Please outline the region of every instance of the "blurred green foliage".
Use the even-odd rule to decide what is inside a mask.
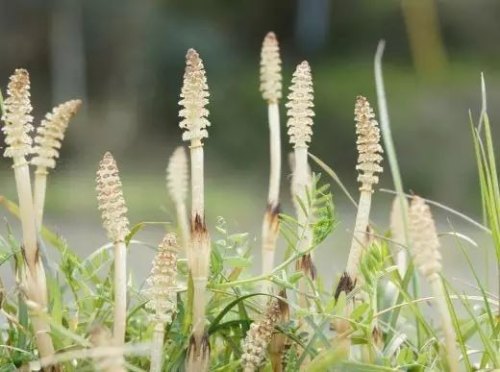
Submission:
[[[54,104],[73,97],[82,97],[86,105],[69,131],[57,173],[64,177],[68,170],[93,169],[104,151],[110,149],[130,172],[156,172],[163,168],[170,151],[180,142],[177,105],[184,65],[184,53],[190,47],[196,48],[205,60],[211,94],[210,108],[212,125],[206,147],[208,175],[217,180],[237,177],[252,179],[264,190],[268,171],[268,136],[265,104],[258,91],[258,65],[261,40],[267,31],[274,30],[280,39],[284,63],[284,88],[286,93],[294,66],[305,58],[311,62],[315,83],[316,117],[311,151],[333,167],[347,184],[355,185],[355,158],[353,108],[356,94],[367,95],[375,107],[372,59],[378,39],[385,38],[387,42],[385,68],[390,113],[405,184],[414,191],[453,205],[459,205],[478,215],[478,182],[475,172],[467,122],[469,107],[477,115],[479,107],[478,95],[479,73],[485,71],[492,103],[498,99],[500,50],[496,47],[500,29],[498,22],[500,3],[493,0],[462,0],[434,2],[445,61],[438,71],[421,71],[415,67],[401,1],[382,1],[362,0],[346,2],[322,0],[229,1],[209,0],[132,1],[56,0],[49,2],[23,0],[16,2],[3,1],[0,16],[0,44],[3,50],[0,65],[0,86],[4,88],[13,69],[21,65],[31,71],[34,108],[37,121]],[[491,104],[490,114],[493,119],[500,113],[497,105]],[[382,177],[382,186],[392,187],[389,177]],[[493,134],[497,139],[499,131],[493,128]],[[282,108],[283,128],[286,118]],[[288,143],[283,129],[283,143]]]

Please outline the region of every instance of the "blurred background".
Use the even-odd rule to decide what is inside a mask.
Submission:
[[[354,168],[356,160],[353,108],[356,94],[368,96],[377,111],[373,72],[373,56],[379,39],[386,39],[384,73],[394,139],[406,190],[437,200],[481,220],[480,199],[468,114],[477,119],[480,107],[480,72],[485,72],[494,134],[499,144],[500,100],[500,2],[496,0],[271,0],[234,1],[226,0],[166,0],[162,1],[106,0],[0,0],[0,87],[4,92],[9,76],[16,67],[26,67],[31,73],[33,106],[37,124],[53,105],[72,98],[82,98],[85,105],[69,128],[59,163],[49,181],[46,212],[48,225],[65,236],[73,246],[88,252],[106,241],[97,212],[94,189],[94,176],[98,161],[106,150],[112,151],[119,163],[132,221],[172,221],[174,215],[165,190],[165,169],[170,153],[181,144],[177,105],[187,48],[197,48],[205,62],[210,90],[210,137],[205,144],[206,168],[207,217],[213,226],[218,216],[224,216],[233,231],[249,231],[252,238],[258,237],[267,194],[268,176],[268,139],[266,105],[259,95],[259,56],[262,39],[271,30],[277,33],[282,49],[285,95],[294,66],[306,58],[311,64],[314,75],[316,114],[311,152],[335,169],[354,195],[357,189]],[[338,268],[344,264],[354,211],[336,185],[332,186],[339,217]],[[374,218],[382,232],[386,229],[392,195],[376,193]],[[16,199],[9,161],[0,160],[0,193]],[[283,186],[284,211],[291,214],[288,189],[289,169],[284,163]],[[381,178],[381,187],[394,188],[388,171]],[[448,215],[442,215],[443,229],[450,229]],[[291,150],[283,129],[284,154]],[[286,112],[282,108],[283,126]]]

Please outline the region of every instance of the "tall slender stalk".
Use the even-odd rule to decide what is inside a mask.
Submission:
[[[172,199],[175,205],[177,217],[177,222],[181,233],[182,241],[182,246],[185,252],[186,251],[191,248],[189,243],[190,237],[190,232],[187,214],[186,202],[189,184],[188,165],[188,161],[184,147],[180,146],[175,149],[170,158],[167,170],[167,188]]]
[[[351,282],[356,282],[358,274],[360,259],[368,239],[367,234],[373,189],[373,185],[378,184],[378,178],[377,173],[381,172],[382,168],[379,164],[382,160],[381,154],[383,151],[380,143],[380,132],[372,109],[369,103],[365,97],[358,96],[356,102],[355,109],[356,131],[357,136],[358,162],[356,168],[360,173],[357,181],[361,183],[360,190],[360,196],[351,246],[347,263],[346,270],[347,274],[351,277]]]
[[[444,334],[445,342],[445,353],[448,363],[448,367],[451,372],[455,372],[459,370],[458,364],[459,356],[458,350],[456,344],[456,336],[445,296],[447,295],[444,289],[440,274],[442,267],[441,262],[441,255],[439,251],[440,246],[434,221],[430,209],[422,198],[415,196],[412,200],[409,210],[409,220],[410,224],[409,229],[410,237],[412,242],[411,249],[413,260],[416,266],[429,283],[433,292],[441,321],[441,327]]]
[[[349,294],[355,287],[358,280],[359,268],[363,252],[369,241],[369,219],[373,186],[378,183],[377,173],[381,172],[382,168],[379,164],[382,160],[382,148],[380,144],[380,132],[372,108],[365,97],[357,96],[354,113],[356,124],[358,163],[356,168],[359,172],[358,180],[361,184],[359,201],[352,241],[345,272],[342,276],[335,293],[336,298],[343,292]],[[352,329],[346,319],[335,323],[341,350],[349,354],[350,348],[350,342],[349,335]],[[347,303],[344,312],[346,318],[350,317],[354,304]]]
[[[279,234],[279,198],[281,171],[281,142],[280,125],[279,102],[282,96],[282,91],[281,60],[279,52],[279,45],[274,32],[269,32],[264,39],[261,51],[260,74],[260,79],[261,83],[260,88],[263,98],[268,102],[268,117],[270,136],[270,170],[269,187],[267,203],[267,208],[264,216],[262,228],[262,273],[266,274],[272,271],[274,264],[274,259],[277,239]],[[268,286],[265,290],[269,290]]]
[[[33,118],[30,114],[32,110],[30,99],[30,83],[28,71],[21,69],[16,69],[9,82],[2,117],[4,124],[2,130],[5,136],[6,149],[3,156],[13,158],[13,166],[18,196],[21,225],[22,225],[24,266],[21,270],[21,287],[29,305],[32,324],[34,330],[37,347],[41,357],[50,357],[55,353],[50,333],[50,326],[46,318],[48,300],[45,273],[37,242],[36,218],[33,201],[29,165],[25,157],[32,152],[32,140],[28,133],[33,130],[32,122]]]
[[[312,246],[313,236],[310,218],[312,212],[307,210],[308,193],[311,186],[311,176],[308,161],[308,149],[311,138],[314,113],[313,109],[313,85],[310,66],[307,61],[303,61],[294,72],[286,106],[288,109],[287,114],[289,118],[287,124],[290,143],[294,145],[294,165],[292,181],[292,193],[296,209],[298,225],[298,242],[297,251],[306,252]],[[302,271],[313,280],[315,271],[310,252],[306,253],[297,263],[297,268]],[[308,292],[306,278],[299,281],[299,305],[304,308],[308,308],[308,302],[305,293]]]
[[[167,234],[159,246],[158,252],[153,261],[153,265],[150,276],[147,281],[149,287],[146,293],[149,300],[145,307],[152,312],[151,319],[154,325],[151,355],[150,372],[161,372],[164,358],[163,355],[163,348],[165,332],[165,326],[172,322],[172,318],[177,309],[176,279],[177,273],[177,254],[178,248],[174,234]]]
[[[186,56],[186,65],[180,103],[183,107],[178,115],[184,118],[180,123],[180,127],[186,130],[183,134],[183,140],[190,141],[191,173],[191,247],[188,251],[188,264],[193,283],[193,326],[186,367],[188,371],[199,371],[208,369],[209,353],[208,337],[205,332],[205,323],[206,289],[209,273],[210,249],[210,240],[205,221],[204,198],[204,156],[202,139],[209,137],[206,128],[210,124],[207,118],[209,112],[205,107],[208,102],[209,93],[202,59],[194,49],[189,49]]]
[[[43,218],[48,170],[56,167],[56,160],[59,156],[59,150],[69,122],[81,106],[81,100],[70,100],[54,108],[52,112],[48,113],[37,129],[37,135],[34,140],[37,145],[33,148],[34,156],[31,161],[31,164],[36,166],[34,188],[34,202],[36,214],[36,223],[38,231],[40,231],[43,223]]]
[[[129,222],[126,216],[127,210],[122,190],[122,186],[117,165],[111,153],[107,152],[104,156],[99,165],[96,179],[97,185],[96,189],[97,191],[98,207],[102,214],[103,226],[114,245],[114,322],[113,335],[116,345],[123,345],[125,337],[126,327],[127,285],[127,253],[125,239],[129,232]]]

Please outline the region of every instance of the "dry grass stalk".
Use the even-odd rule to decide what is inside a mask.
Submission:
[[[190,248],[190,232],[187,214],[186,201],[189,187],[188,162],[187,156],[184,147],[180,146],[175,149],[170,158],[167,169],[167,188],[172,199],[175,205],[177,217],[177,222],[181,233],[182,241],[182,246],[185,251]]]
[[[304,210],[296,200],[300,199],[304,205],[307,205],[307,194],[311,186],[311,174],[308,162],[308,149],[312,134],[312,129],[314,113],[313,109],[313,85],[310,66],[306,60],[298,65],[293,75],[291,87],[286,106],[288,109],[287,114],[289,118],[287,123],[290,139],[290,143],[294,145],[294,165],[292,183],[292,193],[296,210],[298,223],[298,235],[299,239],[297,248],[299,252],[305,252],[310,248],[313,242],[313,233],[310,225],[312,214]],[[298,269],[302,270],[306,276],[307,275],[313,280],[315,271],[311,255],[307,253],[297,264]],[[305,280],[300,280],[299,286],[299,304],[304,308],[308,308],[308,302],[304,293],[308,291],[306,287],[307,284]]]
[[[114,354],[110,353],[108,355],[94,358],[94,365],[97,371],[102,372],[125,372],[126,370],[123,365],[124,361],[123,354]],[[116,342],[113,338],[110,331],[105,326],[95,325],[90,331],[90,342],[97,348],[104,348],[116,346],[115,344]]]
[[[205,107],[208,103],[209,92],[202,59],[194,49],[189,49],[186,56],[186,65],[180,103],[182,107],[179,114],[183,119],[180,123],[180,127],[185,130],[183,134],[183,140],[190,141],[191,175],[191,248],[187,250],[188,265],[192,277],[194,290],[193,299],[193,338],[189,352],[190,356],[187,360],[187,370],[194,370],[208,365],[207,359],[209,355],[208,339],[205,335],[205,325],[206,287],[209,273],[210,247],[210,240],[205,221],[204,196],[204,156],[202,139],[209,137],[206,129],[210,124],[207,118],[209,112]]]
[[[151,357],[150,372],[158,372],[162,371],[163,357],[163,347],[165,332],[165,326],[170,323],[177,309],[176,276],[177,278],[177,254],[178,248],[175,235],[171,234],[167,234],[161,242],[157,253],[153,261],[153,266],[149,277],[147,280],[148,289],[146,295],[149,299],[146,308],[152,312],[151,320],[154,324],[153,338],[151,350]]]
[[[279,233],[279,198],[281,171],[281,141],[280,128],[279,101],[282,95],[282,89],[281,60],[279,52],[279,45],[276,37],[273,32],[269,32],[264,39],[261,51],[260,74],[260,79],[261,83],[260,88],[263,98],[268,102],[268,117],[270,136],[270,170],[269,187],[267,203],[267,208],[264,217],[262,228],[262,269],[263,275],[271,272],[274,266],[274,259],[277,241]],[[265,290],[269,290],[266,284]]]
[[[3,156],[12,158],[19,204],[23,238],[23,244],[22,248],[26,267],[21,269],[21,286],[30,306],[32,323],[35,333],[37,347],[41,357],[51,357],[54,353],[54,349],[50,334],[50,326],[44,314],[47,310],[47,293],[45,273],[37,243],[37,233],[35,212],[34,208],[29,167],[26,156],[32,153],[32,140],[29,134],[33,128],[32,124],[33,118],[30,114],[32,110],[30,99],[30,83],[28,71],[22,69],[16,69],[9,82],[7,92],[8,96],[4,102],[4,111],[2,117],[6,148]]]
[[[409,230],[411,242],[411,252],[415,265],[426,279],[429,283],[433,292],[441,320],[441,324],[445,339],[446,356],[449,370],[455,372],[459,370],[458,363],[459,359],[459,355],[456,344],[456,336],[445,297],[446,293],[440,276],[441,268],[441,255],[439,251],[440,245],[434,221],[430,209],[422,198],[416,196],[412,199],[409,211]]]
[[[103,226],[106,230],[109,238],[114,245],[114,322],[113,335],[115,339],[116,345],[122,345],[124,342],[126,327],[127,285],[127,255],[125,239],[129,232],[129,222],[126,216],[127,209],[123,195],[121,182],[117,165],[111,153],[107,152],[100,162],[96,180],[97,184],[97,191],[98,207],[102,214]]]
[[[34,140],[36,144],[33,150],[34,156],[31,160],[31,164],[36,166],[34,188],[34,202],[36,214],[36,223],[39,232],[42,226],[48,171],[56,167],[56,160],[59,156],[59,152],[69,122],[77,112],[81,105],[81,100],[70,100],[54,108],[52,112],[48,113],[37,129],[37,135]]]
[[[258,371],[266,356],[266,351],[268,346],[272,339],[275,325],[279,323],[282,317],[287,315],[281,313],[286,309],[280,303],[281,301],[273,297],[268,304],[264,316],[259,320],[251,324],[250,328],[242,344],[242,354],[241,359],[243,370],[245,372],[249,372]]]

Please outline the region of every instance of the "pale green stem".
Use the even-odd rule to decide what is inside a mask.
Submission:
[[[127,289],[127,254],[125,242],[114,242],[114,291],[114,322],[113,335],[117,346],[123,345],[125,340],[126,326]]]
[[[450,372],[458,372],[459,368],[458,364],[459,358],[459,354],[456,345],[456,336],[451,318],[449,312],[447,302],[445,298],[446,294],[441,280],[438,274],[435,274],[428,279],[433,292],[440,316],[441,322],[441,327],[444,335],[445,343],[445,349],[446,357],[448,361],[448,365]]]
[[[201,217],[203,222],[204,216],[204,157],[203,146],[200,141],[196,141],[190,145],[191,163],[191,221],[193,222],[197,214]]]
[[[194,288],[193,307],[192,311],[193,317],[193,333],[197,344],[200,348],[204,333],[205,323],[206,289],[208,278],[210,255],[210,241],[206,231],[199,231],[200,228],[205,229],[204,213],[204,164],[203,147],[201,141],[193,141],[190,146],[191,160],[191,189],[192,193],[191,230],[193,235],[191,237],[191,251],[188,255],[188,264],[192,275]],[[198,215],[202,226],[196,227],[195,219]]]
[[[48,173],[45,167],[38,167],[35,172],[34,193],[34,205],[36,216],[36,225],[38,233],[41,231],[43,223],[43,219],[45,200],[46,193],[47,177]]]
[[[297,236],[299,237],[297,248],[297,252],[306,252],[312,245],[313,237],[310,225],[311,206],[308,205],[308,198],[307,193],[311,186],[311,179],[308,161],[308,148],[304,146],[294,148],[295,160],[295,167],[293,175],[293,183],[294,199],[300,198],[302,206],[295,199],[295,204],[297,216],[298,226]],[[298,285],[297,301],[301,308],[306,310],[310,307],[307,295],[311,293],[308,283],[308,279],[304,277],[299,280]],[[307,330],[311,327],[306,323],[305,326]]]
[[[206,293],[207,277],[197,278],[193,277],[193,333],[198,344],[203,336],[205,327],[205,317]]]
[[[37,260],[37,233],[31,186],[31,183],[28,164],[24,158],[25,157],[15,157],[13,166],[15,175],[16,187],[18,192],[20,216],[22,226],[23,242],[27,263],[31,271],[33,269]]]
[[[277,235],[279,234],[272,228],[273,214],[279,205],[279,198],[281,171],[281,147],[280,124],[279,107],[277,102],[270,102],[268,106],[268,116],[270,136],[270,169],[269,186],[267,208],[262,227],[262,273],[265,274],[271,272],[274,265]],[[270,292],[270,283],[263,283],[263,292]]]
[[[279,106],[277,102],[268,104],[268,114],[270,137],[270,176],[269,183],[268,204],[278,205],[279,201],[280,182],[281,174],[281,147],[280,124]]]
[[[161,322],[155,324],[153,332],[153,337],[151,349],[151,355],[150,372],[161,372],[163,364],[163,345],[165,333],[164,327],[166,326]]]
[[[367,231],[371,206],[372,191],[361,190],[360,196],[353,235],[353,237],[347,263],[346,270],[352,280],[356,280],[358,275],[361,258],[367,242]]]
[[[51,357],[54,353],[54,349],[50,333],[50,324],[38,313],[47,311],[47,293],[44,269],[40,259],[37,243],[37,233],[29,167],[24,157],[20,156],[13,159],[14,165],[13,165],[19,202],[19,210],[23,236],[23,244],[26,262],[27,265],[23,284],[26,288],[26,293],[27,299],[33,302],[35,307],[35,311],[31,310],[31,317],[33,328],[35,332],[37,348],[41,357]]]
[[[295,147],[295,168],[293,176],[293,180],[294,200],[296,208],[298,227],[298,236],[302,238],[299,240],[297,249],[300,253],[306,251],[312,243],[312,232],[309,223],[309,211],[302,208],[298,203],[296,199],[299,198],[304,206],[308,209],[307,200],[308,202],[307,193],[311,185],[311,179],[309,169],[307,147]]]
[[[176,203],[177,220],[179,228],[181,233],[183,248],[186,252],[189,248],[190,242],[190,234],[189,223],[188,221],[186,204],[183,202]]]
[[[384,146],[391,171],[396,192],[400,202],[400,206],[403,213],[403,221],[406,244],[409,248],[408,219],[408,210],[406,200],[405,202],[404,190],[396,153],[392,137],[392,136],[385,92],[382,68],[382,59],[385,47],[385,41],[381,40],[378,45],[375,57],[374,67],[377,97],[378,101],[380,124]]]

